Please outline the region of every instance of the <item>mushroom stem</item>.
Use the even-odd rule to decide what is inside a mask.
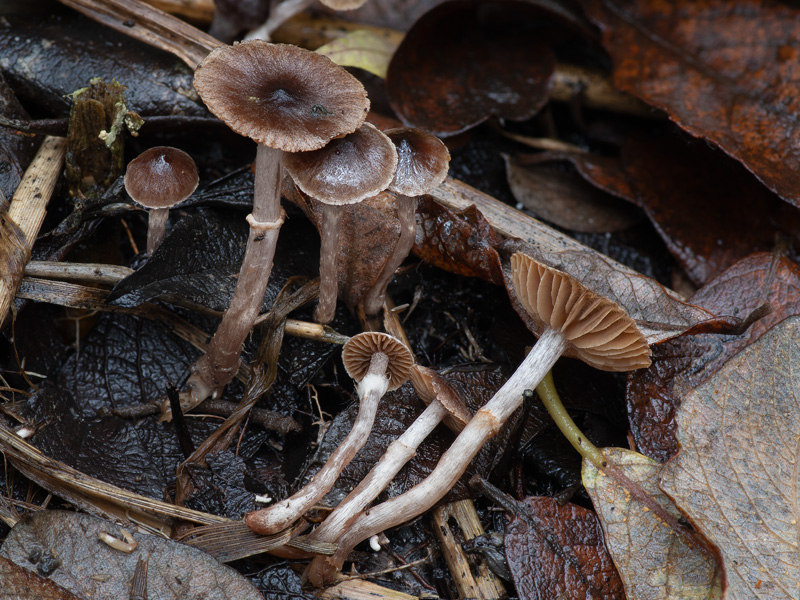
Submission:
[[[338,280],[337,265],[339,228],[343,207],[339,205],[331,205],[322,203],[322,223],[320,257],[320,276],[319,301],[315,313],[315,320],[322,324],[327,324],[333,320],[335,313],[338,291]]]
[[[147,247],[147,252],[148,256],[152,256],[155,251],[165,237],[166,225],[169,213],[169,208],[157,208],[150,210],[148,220]]]
[[[272,506],[245,515],[245,522],[249,528],[259,534],[268,535],[278,532],[288,527],[328,493],[332,488],[342,471],[367,441],[372,428],[380,399],[387,391],[389,380],[387,376],[388,356],[380,351],[372,355],[368,371],[357,387],[360,405],[358,414],[350,432],[331,455],[326,463],[314,476],[309,483],[291,497]]]
[[[399,238],[390,257],[376,282],[364,297],[363,304],[365,314],[370,315],[377,314],[382,308],[386,291],[396,271],[409,254],[415,242],[416,234],[416,222],[415,218],[416,198],[398,194],[397,196],[396,209],[401,229]]]
[[[566,339],[560,332],[548,327],[544,331],[534,348],[523,361],[515,372],[484,407],[479,410],[441,458],[433,472],[424,480],[406,492],[379,505],[362,512],[350,523],[350,527],[338,541],[338,551],[325,562],[332,568],[328,575],[340,570],[347,556],[358,543],[384,530],[416,517],[432,507],[449,491],[487,440],[499,432],[504,422],[522,403],[524,390],[534,387],[541,381],[567,347]]]
[[[596,469],[601,470],[605,469],[606,462],[601,451],[588,440],[569,415],[556,390],[551,370],[546,375],[536,388],[538,395],[554,422],[575,449],[584,459],[593,464]]]
[[[243,261],[231,303],[223,316],[206,352],[193,367],[193,373],[187,382],[187,389],[191,397],[181,399],[184,410],[194,407],[207,397],[217,397],[236,374],[243,345],[262,304],[272,266],[280,226],[283,222],[280,204],[280,193],[282,176],[281,161],[282,152],[259,143],[255,166],[255,179],[253,212],[248,216],[250,231]]]
[[[386,487],[403,466],[414,457],[419,446],[448,413],[447,409],[438,401],[434,401],[425,409],[401,436],[390,444],[379,461],[366,477],[351,492],[309,537],[314,540],[333,543],[343,534],[350,519],[369,505]]]

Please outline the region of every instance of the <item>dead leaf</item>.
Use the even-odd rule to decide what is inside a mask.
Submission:
[[[140,556],[148,561],[147,592],[149,598],[180,599],[188,598],[261,600],[262,596],[248,581],[232,569],[221,564],[200,550],[161,537],[128,531],[135,541],[135,549],[130,552],[114,549],[97,537],[102,534],[125,541],[120,527],[106,520],[74,512],[43,510],[22,521],[15,526],[4,542],[0,554],[21,566],[42,569],[45,564],[50,580],[76,595],[97,600],[116,600],[129,597],[132,577]]]
[[[505,543],[506,557],[519,597],[524,600],[548,600],[552,598],[563,598],[567,600],[604,599],[612,600],[623,596],[622,584],[603,542],[603,535],[597,518],[593,512],[573,504],[559,505],[555,498],[529,497],[521,503],[525,509],[525,515],[515,516],[506,528]]]
[[[558,27],[541,9],[524,2],[501,2],[485,3],[462,1],[445,3],[430,10],[413,25],[396,51],[389,66],[386,82],[392,108],[406,125],[422,128],[442,137],[451,136],[468,129],[493,116],[515,120],[524,120],[534,115],[548,100],[556,57],[546,41]]]
[[[417,218],[422,237],[417,239],[413,253],[428,263],[448,271],[465,276],[477,277],[499,285],[503,283],[502,270],[500,259],[494,247],[502,242],[502,238],[497,235],[482,215],[474,206],[455,214],[426,195],[418,200]]]
[[[80,600],[79,597],[60,587],[45,577],[19,565],[4,557],[0,556],[0,580],[3,586],[1,594],[5,598],[12,598],[16,600],[41,600],[45,598],[52,600]],[[27,566],[36,568],[32,563]]]
[[[696,293],[691,302],[717,314],[728,314],[743,318],[766,301],[770,303],[773,312],[760,319],[739,335],[702,334],[682,336],[653,347],[652,367],[629,374],[626,395],[630,424],[637,446],[642,453],[661,462],[673,457],[678,448],[675,436],[675,413],[680,405],[680,399],[719,370],[729,359],[783,319],[800,313],[800,268],[792,261],[765,253],[758,253],[738,262]]]
[[[317,48],[316,52],[327,56],[336,63],[342,66],[356,67],[367,71],[381,78],[385,79],[390,59],[398,46],[388,35],[381,35],[371,30],[357,30]]]
[[[694,525],[719,550],[725,574],[727,600],[761,599],[778,600],[797,598],[797,588],[800,577],[800,550],[798,546],[798,490],[797,449],[800,444],[799,357],[800,318],[792,317],[783,321],[726,363],[718,373],[699,386],[683,400],[678,416],[678,439],[681,450],[664,468],[660,486],[690,519]]]
[[[795,5],[773,1],[745,0],[713,0],[706,2],[641,0],[623,3],[613,0],[591,0],[584,2],[588,15],[601,28],[604,46],[614,61],[614,82],[616,86],[667,112],[674,121],[693,135],[707,139],[741,162],[772,190],[793,204],[800,205],[800,148],[796,142],[796,119],[800,98],[797,46],[800,42],[800,9]]]
[[[707,550],[690,545],[645,505],[603,472],[599,472],[591,463],[583,461],[583,481],[587,492],[590,496],[605,534],[605,542],[623,581],[628,600],[669,600],[675,598],[686,600],[709,600],[721,598],[721,570]],[[677,519],[682,515],[657,486],[662,465],[642,455],[622,448],[607,448],[602,452],[619,470],[648,494],[653,500]]]
[[[584,232],[612,232],[626,229],[641,219],[641,213],[613,196],[602,192],[583,181],[577,174],[541,166],[525,166],[514,158],[505,156],[508,182],[512,192],[517,200],[535,216],[570,230]]]

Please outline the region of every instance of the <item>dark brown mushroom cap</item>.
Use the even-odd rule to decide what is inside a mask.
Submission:
[[[124,180],[125,189],[131,198],[140,205],[150,209],[169,208],[189,197],[197,187],[199,179],[197,167],[193,159],[185,152],[173,147],[160,146],[148,149],[128,164]]]
[[[369,123],[365,123],[356,131],[344,137],[332,140],[329,144],[319,150],[283,155],[283,165],[302,191],[324,203],[338,205],[357,203],[387,188],[394,176],[398,161],[395,147],[389,138]]]
[[[398,157],[398,164],[395,176],[389,187],[391,191],[411,197],[418,196],[429,192],[444,181],[447,176],[450,158],[449,151],[443,142],[435,136],[423,130],[412,128],[397,128],[384,131],[396,146]]]
[[[211,52],[195,71],[194,86],[210,111],[238,133],[270,147],[289,152],[318,150],[332,139],[354,131],[363,123],[369,109],[369,101],[363,85],[345,70],[324,56],[292,45],[273,44],[260,40],[252,40],[229,46],[222,46]]]
[[[413,356],[408,348],[400,340],[386,333],[372,332],[365,332],[352,337],[344,346],[342,357],[343,363],[350,377],[359,383],[368,371],[373,354],[380,353],[386,354],[389,359],[387,370],[389,381],[388,390],[395,390],[408,380],[414,361]]]
[[[511,256],[512,281],[518,300],[537,325],[556,329],[564,335],[571,350],[570,354],[599,369],[610,371],[625,371],[647,367],[651,364],[651,352],[644,336],[639,330],[632,318],[614,302],[590,290],[568,274],[539,263],[525,254],[518,252]]]

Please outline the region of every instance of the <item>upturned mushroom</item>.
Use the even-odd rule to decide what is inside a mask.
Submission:
[[[319,302],[314,316],[319,323],[327,324],[334,318],[338,289],[337,260],[339,235],[339,224],[344,206],[360,202],[387,188],[394,177],[398,161],[397,153],[390,139],[367,122],[354,133],[332,141],[321,150],[286,155],[283,164],[299,188],[322,204]]]
[[[360,541],[421,514],[437,503],[452,487],[487,440],[498,433],[504,422],[522,403],[524,390],[536,387],[563,353],[576,357],[599,369],[611,371],[626,371],[650,366],[650,350],[645,338],[631,318],[614,302],[588,289],[571,276],[542,264],[519,252],[511,257],[512,283],[517,299],[541,333],[537,343],[515,372],[486,405],[477,412],[442,457],[433,472],[424,480],[403,494],[361,512],[338,541],[338,551],[325,560],[328,578],[340,570],[347,556]]]
[[[147,252],[151,257],[164,238],[169,209],[188,198],[196,190],[199,180],[198,171],[195,162],[186,152],[173,147],[159,146],[146,150],[128,164],[124,180],[124,186],[131,199],[149,210],[147,245]]]
[[[294,46],[252,40],[231,46],[220,47],[209,54],[197,69],[194,82],[196,90],[211,111],[237,133],[254,139],[258,144],[255,166],[255,182],[253,211],[247,218],[251,230],[232,301],[205,353],[193,367],[182,402],[185,409],[198,403],[209,396],[216,396],[235,375],[243,345],[261,306],[271,270],[278,232],[283,220],[280,204],[281,160],[284,152],[305,152],[321,148],[334,138],[353,132],[361,126],[370,107],[366,92],[360,82],[328,58]]]
[[[419,446],[441,421],[449,419],[451,429],[461,431],[471,418],[470,412],[459,396],[438,373],[426,367],[414,365],[410,374],[410,378],[418,394],[428,406],[401,435],[389,445],[377,464],[309,537],[312,541],[335,543],[346,530],[349,521],[372,502],[386,487],[403,466],[414,457]],[[322,579],[316,569],[325,568],[320,557],[316,557],[309,568],[309,579],[314,584]]]
[[[422,130],[411,128],[395,128],[384,132],[396,146],[398,155],[398,164],[395,176],[388,189],[396,195],[396,204],[397,216],[400,223],[400,236],[379,278],[365,296],[362,303],[366,315],[377,314],[383,306],[386,290],[397,269],[409,254],[415,242],[416,230],[415,210],[418,196],[428,193],[443,182],[447,176],[450,157],[449,152],[443,142],[433,135]]]
[[[309,483],[292,496],[272,506],[247,514],[244,522],[256,533],[267,535],[283,530],[299,518],[330,491],[342,471],[367,441],[373,425],[379,402],[386,392],[398,388],[407,380],[414,361],[410,350],[399,340],[388,334],[373,332],[357,334],[345,344],[342,356],[344,366],[351,378],[358,382],[359,411],[352,429]]]

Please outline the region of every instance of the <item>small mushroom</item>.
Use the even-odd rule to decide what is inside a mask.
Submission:
[[[320,150],[285,155],[284,166],[299,188],[322,204],[322,226],[321,230],[319,302],[314,316],[319,323],[326,324],[333,319],[336,307],[338,284],[337,265],[339,224],[344,205],[357,203],[382,191],[392,182],[398,163],[397,151],[389,138],[367,122],[354,133],[332,141]]]
[[[124,180],[124,184],[126,191],[133,201],[149,209],[147,244],[147,252],[151,257],[164,238],[169,209],[188,198],[197,187],[199,180],[198,171],[194,160],[186,152],[173,147],[161,146],[148,149],[128,164]]]
[[[344,346],[342,360],[349,375],[358,382],[359,411],[352,429],[309,483],[291,497],[272,506],[247,514],[244,522],[255,532],[266,535],[278,532],[289,526],[328,493],[345,467],[366,442],[372,429],[379,402],[386,392],[398,388],[407,380],[414,361],[411,352],[401,341],[387,334],[374,332],[366,332],[353,337]]]
[[[348,522],[371,503],[386,487],[403,466],[416,455],[416,451],[419,446],[442,420],[451,420],[452,426],[459,432],[471,418],[469,410],[458,395],[437,372],[414,364],[409,377],[418,393],[428,405],[402,435],[391,443],[376,465],[324,521],[320,526],[309,535],[310,540],[332,543],[336,542],[347,529]],[[315,570],[324,566],[321,557],[313,562],[309,570],[310,581],[315,585],[321,580]]]
[[[571,276],[542,264],[519,252],[511,257],[512,281],[515,294],[532,321],[541,327],[542,332],[537,343],[515,372],[486,405],[477,412],[442,457],[433,472],[424,480],[403,494],[362,512],[350,522],[349,528],[338,541],[338,549],[334,556],[325,560],[327,577],[340,570],[349,552],[361,541],[379,532],[418,516],[436,504],[452,487],[487,440],[498,433],[506,420],[522,403],[524,390],[536,387],[564,351],[598,368],[611,371],[626,371],[650,366],[650,350],[645,338],[631,318],[614,302],[588,289]]]
[[[384,132],[396,146],[398,155],[398,164],[395,176],[388,189],[396,194],[396,208],[401,230],[397,243],[379,278],[365,296],[362,302],[366,315],[377,314],[383,306],[386,290],[395,272],[409,254],[414,244],[416,235],[416,225],[415,214],[417,197],[428,193],[443,182],[447,176],[450,156],[446,146],[435,136],[422,130],[411,128],[396,128]]]
[[[258,142],[256,161],[253,211],[248,217],[250,232],[244,258],[232,301],[204,355],[198,360],[187,383],[188,397],[181,398],[184,409],[196,405],[208,396],[216,396],[235,375],[243,345],[261,306],[271,270],[279,228],[283,220],[280,198],[282,175],[281,159],[285,152],[302,152],[320,149],[332,139],[353,132],[364,122],[369,106],[365,89],[358,80],[326,57],[294,46],[252,40],[231,46],[217,48],[201,63],[195,74],[195,87],[210,111],[235,131]]]

